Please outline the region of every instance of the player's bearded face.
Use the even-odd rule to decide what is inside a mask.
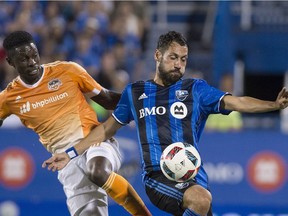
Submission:
[[[161,60],[159,64],[158,69],[159,74],[158,74],[164,85],[164,86],[168,86],[175,83],[180,79],[182,78],[184,73],[178,68],[168,69],[165,67],[166,65],[163,60],[163,58],[161,58]]]

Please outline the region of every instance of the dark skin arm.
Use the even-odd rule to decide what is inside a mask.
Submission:
[[[0,119],[0,128],[2,126],[3,122],[4,121]]]
[[[108,110],[113,110],[115,109],[118,102],[120,100],[121,94],[110,90],[104,89],[98,94],[98,95],[91,98],[93,101],[97,103],[103,107]]]

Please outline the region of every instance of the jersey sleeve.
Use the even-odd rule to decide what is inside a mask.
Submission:
[[[203,80],[199,79],[196,83],[194,87],[195,92],[198,98],[201,109],[207,114],[215,114],[219,113],[227,115],[232,111],[221,109],[220,103],[221,105],[221,101],[225,95],[230,95],[230,93],[226,92],[224,92],[218,89],[207,84],[207,82]]]
[[[112,114],[112,115],[117,122],[123,125],[125,125],[129,123],[129,122],[133,120],[133,116],[131,108],[132,100],[130,97],[132,97],[131,90],[131,85],[128,85],[124,90],[122,94],[119,102],[116,108]]]
[[[70,67],[69,71],[71,75],[73,80],[78,83],[79,86],[82,92],[87,96],[91,98],[92,97],[98,95],[103,88],[99,83],[95,81],[83,67],[78,64],[74,62],[70,62]]]
[[[10,111],[6,103],[6,98],[5,94],[6,90],[3,90],[0,94],[0,119],[3,120],[10,115],[11,115]]]

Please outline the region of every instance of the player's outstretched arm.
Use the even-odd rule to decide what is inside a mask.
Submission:
[[[288,106],[288,92],[285,87],[279,92],[279,93],[276,100],[274,101],[268,101],[246,96],[241,97],[237,97],[229,95],[225,96],[222,101],[221,103],[221,107],[227,110],[228,110],[251,113],[260,113],[273,111],[287,108]]]
[[[112,137],[121,126],[112,116],[106,120],[103,124],[101,124],[92,130],[85,138],[81,140],[78,144],[74,145],[74,148],[78,155],[82,154],[85,151],[91,146],[95,144],[99,143]],[[46,168],[46,166],[48,170],[54,171],[63,169],[68,163],[70,160],[70,158],[66,152],[62,152],[64,153],[55,154],[51,157],[43,162],[42,167],[42,168]]]

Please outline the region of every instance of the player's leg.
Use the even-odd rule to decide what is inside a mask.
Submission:
[[[183,207],[186,209],[188,209],[187,212],[192,211],[196,214],[194,215],[201,215],[206,216],[209,211],[211,204],[212,200],[212,196],[210,192],[201,186],[196,184],[196,185],[191,186],[184,192],[183,201]],[[186,215],[190,215],[192,214],[188,214]]]
[[[85,175],[86,171],[86,156],[87,155],[83,154],[71,160],[63,169],[58,172],[58,178],[60,182],[63,186],[64,191],[67,198],[67,205],[71,216],[86,216],[94,215],[108,216],[108,198],[106,192],[101,188],[96,185]],[[90,212],[95,212],[91,215]]]
[[[119,169],[121,164],[121,157],[118,144],[116,140],[111,139],[106,142],[102,142],[100,145],[94,146],[88,149],[87,154],[87,168],[89,176],[92,182],[93,182],[100,187],[102,187],[113,200],[120,205],[122,205],[129,213],[133,215],[146,216],[152,215],[147,208],[142,200],[132,186],[126,179],[116,173]]]
[[[147,176],[145,178],[145,186],[146,192],[151,202],[160,209],[164,211],[172,214],[176,216],[188,216],[195,215],[193,216],[201,215],[207,215],[207,212],[203,214],[205,212],[196,212],[192,207],[190,210],[191,204],[190,202],[195,200],[190,198],[190,192],[195,191],[190,189],[197,185],[192,181],[181,183],[174,182],[169,180],[159,171],[157,172],[152,172]],[[204,192],[204,194],[195,194],[195,199],[200,198],[198,199],[203,200],[209,199],[209,192],[208,194],[197,187],[198,191],[194,190],[197,192]],[[205,209],[206,205],[201,202],[201,203],[197,205],[205,205],[200,209]],[[185,195],[185,203],[183,206],[184,193]],[[206,196],[207,194],[207,198],[201,198]],[[188,193],[185,192],[189,189]]]

